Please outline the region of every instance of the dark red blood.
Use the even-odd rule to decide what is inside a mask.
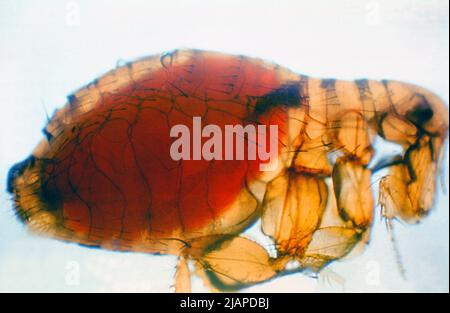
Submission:
[[[138,238],[147,232],[154,238],[165,236],[175,229],[191,232],[210,223],[224,212],[244,187],[246,177],[258,177],[260,161],[173,161],[168,150],[174,139],[169,136],[171,127],[177,124],[184,124],[192,129],[192,116],[202,116],[202,124],[216,124],[224,130],[225,124],[240,125],[256,122],[251,120],[251,115],[256,99],[280,87],[280,83],[275,71],[243,58],[211,55],[194,58],[184,64],[171,64],[165,60],[169,67],[152,73],[147,77],[122,88],[117,94],[103,94],[101,102],[92,111],[75,118],[76,130],[67,144],[57,154],[47,179],[53,181],[52,187],[61,194],[65,227],[98,240],[120,238],[132,240]],[[284,111],[274,111],[258,121],[266,124],[275,123],[281,126],[279,138],[284,136],[286,116]]]

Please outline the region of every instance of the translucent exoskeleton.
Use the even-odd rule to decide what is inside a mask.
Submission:
[[[234,290],[305,269],[318,272],[331,262],[342,258],[358,245],[368,242],[376,203],[371,191],[373,171],[389,167],[389,173],[379,182],[379,203],[386,220],[400,219],[409,223],[417,223],[432,210],[436,179],[448,130],[448,110],[439,98],[423,88],[395,81],[317,79],[296,74],[287,69],[258,59],[197,50],[177,50],[170,53],[144,58],[113,70],[68,97],[68,103],[53,116],[44,130],[45,137],[28,158],[11,169],[7,188],[13,195],[18,216],[32,231],[61,240],[113,250],[136,251],[152,254],[173,254],[179,257],[175,281],[176,291],[190,291],[190,262],[195,263],[196,272],[212,290]],[[169,132],[174,125],[183,125],[192,132],[193,117],[200,117],[203,123],[224,130],[226,125],[276,125],[278,154],[277,162],[268,170],[261,170],[261,159],[174,160],[169,153],[173,140]],[[376,137],[403,147],[403,154],[373,165],[373,142]],[[277,253],[271,256],[265,248],[242,233],[260,219],[261,231],[273,240]],[[289,261],[296,261],[299,267],[286,269]],[[246,147],[259,144],[244,137]]]

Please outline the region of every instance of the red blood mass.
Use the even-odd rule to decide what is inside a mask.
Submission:
[[[232,208],[240,192],[249,181],[258,177],[260,161],[207,160],[173,161],[169,152],[174,139],[169,136],[172,126],[182,124],[192,128],[192,118],[200,115],[203,124],[215,124],[223,130],[225,125],[279,125],[279,141],[283,139],[285,112],[276,108],[276,102],[296,101],[298,96],[294,87],[281,83],[282,74],[275,66],[243,57],[229,56],[217,53],[204,53],[197,51],[175,51],[161,56],[136,61],[109,73],[70,96],[68,105],[57,113],[45,130],[48,141],[44,158],[39,158],[42,165],[40,176],[41,185],[40,200],[51,210],[58,212],[58,225],[87,244],[101,245],[114,240],[122,250],[145,236],[154,239],[171,237],[175,233],[183,234],[180,239],[193,236],[206,226],[214,224],[220,228],[224,212]],[[38,150],[33,157],[43,152]]]

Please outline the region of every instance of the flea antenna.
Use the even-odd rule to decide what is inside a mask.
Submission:
[[[392,219],[387,218],[386,220],[386,224],[390,239],[393,249],[395,256],[396,261],[401,277],[406,281],[407,279],[406,275],[406,271],[403,265],[401,256],[397,241],[395,238],[394,228],[392,223]]]

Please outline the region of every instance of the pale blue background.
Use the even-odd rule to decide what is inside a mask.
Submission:
[[[13,216],[9,195],[5,191],[6,174],[11,165],[27,156],[42,137],[41,131],[46,121],[46,113],[64,105],[66,95],[115,66],[119,60],[126,60],[180,47],[209,49],[260,57],[277,62],[298,72],[314,76],[350,79],[364,77],[404,80],[430,88],[448,102],[449,88],[449,24],[447,0],[390,0],[368,1],[361,0],[257,1],[136,1],[81,1],[36,1],[0,0],[0,291],[169,291],[172,280],[175,258],[105,252],[30,236]],[[412,227],[396,223],[396,234],[403,263],[407,273],[407,280],[401,279],[386,229],[377,217],[371,245],[364,254],[351,260],[336,263],[319,279],[295,275],[251,288],[246,291],[432,291],[449,292],[449,195],[440,191],[435,209],[422,225]],[[195,291],[204,290],[200,282],[194,281]],[[442,177],[448,187],[448,165]]]

